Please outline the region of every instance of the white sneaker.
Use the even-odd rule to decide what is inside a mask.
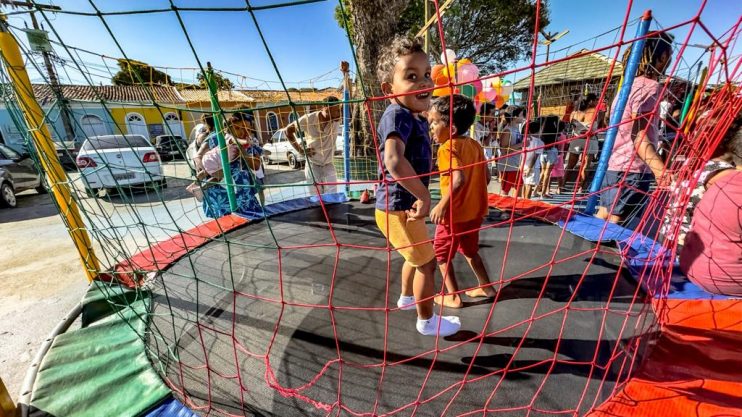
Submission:
[[[414,296],[410,296],[400,295],[400,296],[397,302],[397,305],[400,310],[412,310],[416,309],[416,305]]]
[[[418,318],[416,325],[418,332],[427,336],[434,336],[437,334],[443,337],[452,335],[458,332],[461,326],[459,317],[455,316],[445,316],[441,317],[434,313],[430,319],[424,320]]]

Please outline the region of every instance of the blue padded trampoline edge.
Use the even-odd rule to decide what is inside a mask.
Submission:
[[[598,218],[581,214],[576,214],[571,217],[569,223],[561,220],[556,224],[574,235],[593,242],[601,242],[614,241],[619,246],[622,254],[627,253],[626,265],[633,277],[648,291],[659,299],[661,282],[650,283],[645,280],[640,280],[642,272],[654,266],[657,261],[661,260],[666,267],[670,267],[671,256],[663,245],[644,235]],[[691,282],[684,276],[678,272],[678,264],[673,262],[673,272],[667,297],[669,299],[716,300],[736,299],[736,297],[718,295],[707,292]]]

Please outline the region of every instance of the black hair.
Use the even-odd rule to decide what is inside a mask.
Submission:
[[[674,40],[674,35],[664,32],[659,32],[645,39],[645,43],[643,47],[637,72],[637,76],[657,77],[664,74],[665,68],[656,68],[662,56],[666,54],[672,57],[672,44]],[[624,68],[628,65],[628,61],[631,51],[630,47],[624,52],[623,61]],[[670,61],[666,64],[669,66]]]
[[[340,100],[335,96],[334,96],[330,95],[332,96],[327,96],[323,101],[325,104],[325,106],[331,106],[337,104]]]
[[[492,103],[488,102],[483,102],[479,112],[480,116],[485,116],[487,115],[494,110],[496,110],[496,108]]]
[[[424,50],[423,45],[420,39],[407,36],[397,35],[390,44],[386,46],[380,51],[379,58],[377,65],[377,76],[380,82],[386,82],[388,83],[392,81],[395,66],[400,57],[411,55],[417,53],[422,53],[427,55]]]
[[[577,110],[583,112],[587,111],[589,108],[593,108],[597,107],[597,99],[598,99],[597,95],[593,93],[590,93],[585,96],[581,98],[577,106]],[[590,102],[595,102],[591,107]]]
[[[431,107],[441,115],[441,121],[451,127],[451,115],[453,118],[453,125],[456,129],[457,135],[464,135],[474,122],[476,115],[476,110],[472,100],[462,95],[456,94],[452,96],[444,96],[436,98],[433,102]]]
[[[229,123],[236,123],[242,121],[249,122],[254,125],[255,123],[255,119],[252,112],[244,111],[240,111],[232,114],[227,121]]]
[[[213,132],[215,128],[213,115],[205,113],[201,115],[201,122],[206,125],[209,129],[209,131]]]
[[[505,122],[509,124],[512,120],[513,118],[525,113],[525,109],[521,107],[515,106],[510,106],[506,111],[502,113]]]
[[[527,124],[528,132],[529,134],[537,133],[541,133],[541,139],[545,145],[553,144],[557,140],[559,133],[566,127],[557,115],[549,115],[539,117],[531,121]],[[524,127],[524,134],[525,132],[525,125]]]

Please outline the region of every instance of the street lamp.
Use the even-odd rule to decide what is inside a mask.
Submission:
[[[540,32],[544,38],[544,40],[540,41],[539,44],[546,46],[546,60],[548,63],[550,56],[549,58],[550,45],[564,36],[569,33],[569,29],[565,30],[561,32],[557,33],[546,32],[542,29]]]

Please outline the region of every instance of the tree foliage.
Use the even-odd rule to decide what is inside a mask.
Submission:
[[[458,56],[471,59],[484,72],[492,72],[502,70],[515,61],[530,56],[536,17],[536,6],[534,0],[455,0],[442,16],[446,47],[455,50]],[[394,28],[395,34],[416,34],[422,27],[425,21],[423,0],[412,0],[407,3],[403,12],[395,17],[395,21],[390,23]],[[430,27],[430,54],[438,61],[442,49],[437,24]],[[354,21],[351,11],[355,0],[342,0],[345,8],[345,14],[351,36],[355,37]],[[541,1],[539,28],[548,25],[548,1]],[[335,17],[341,27],[345,28],[342,13],[339,4],[335,11]],[[436,13],[431,3],[430,14]]]
[[[213,76],[215,81],[216,81],[217,89],[222,90],[229,90],[234,89],[234,85],[232,81],[224,76],[218,72],[213,72]],[[197,74],[197,79],[199,83],[199,87],[204,89],[208,89],[206,82],[205,78],[204,78],[202,73]]]
[[[117,63],[120,69],[112,78],[113,85],[138,85],[142,83],[147,84],[171,85],[172,81],[171,77],[165,73],[156,69],[148,64],[140,61],[123,59],[117,59]]]

